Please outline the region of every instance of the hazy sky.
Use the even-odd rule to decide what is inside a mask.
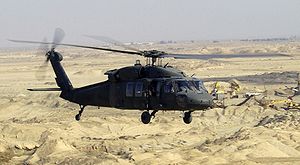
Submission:
[[[223,39],[255,38],[272,37],[287,37],[291,35],[300,35],[300,0],[0,0],[0,47],[13,46],[17,44],[6,41],[7,38],[19,39],[40,40],[47,36],[51,41],[53,32],[56,27],[61,27],[67,33],[64,42],[81,43],[88,43],[92,39],[86,39],[81,35],[85,34],[109,36],[117,40],[124,41],[148,41],[171,40],[200,40]]]

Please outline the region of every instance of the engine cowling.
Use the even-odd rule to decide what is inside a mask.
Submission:
[[[105,75],[108,75],[108,79],[111,81],[115,82],[120,80],[122,81],[135,80],[141,78],[141,75],[143,68],[142,66],[131,66],[129,67],[123,67],[125,68],[111,70],[106,72]]]
[[[133,80],[137,79],[141,77],[141,68],[143,67],[139,66],[132,66],[130,67],[126,67],[119,69],[117,73],[116,78],[119,78],[121,80]]]

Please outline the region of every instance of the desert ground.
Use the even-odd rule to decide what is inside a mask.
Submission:
[[[155,118],[147,125],[142,124],[140,120],[141,111],[123,110],[101,107],[87,107],[83,113],[81,121],[75,121],[74,117],[78,112],[79,106],[59,98],[59,92],[32,92],[25,90],[29,88],[56,87],[54,74],[49,64],[44,80],[37,79],[37,71],[46,58],[33,49],[4,49],[0,51],[0,164],[137,164],[141,165],[164,164],[287,164],[300,164],[300,110],[286,110],[261,106],[252,100],[241,106],[236,106],[229,104],[240,100],[225,100],[226,108],[216,108],[205,111],[193,111],[193,122],[187,126],[182,120],[182,112],[158,112]],[[297,72],[300,72],[300,41],[265,42],[221,41],[223,42],[184,42],[165,44],[151,44],[131,45],[140,49],[157,49],[169,52],[180,53],[261,53],[266,52],[290,54],[290,57],[263,58],[214,59],[210,60],[184,60],[164,59],[164,63],[168,62],[175,67],[204,80],[207,88],[211,91],[211,85],[220,78],[225,83],[234,77],[239,80],[243,89],[241,93],[249,91],[254,92],[267,91],[266,99],[285,99],[274,96],[274,90],[283,89],[287,86],[296,86]],[[144,58],[119,54],[73,48],[58,47],[57,50],[64,55],[63,65],[75,88],[77,87],[106,80],[105,71],[134,64],[137,58],[144,62]]]

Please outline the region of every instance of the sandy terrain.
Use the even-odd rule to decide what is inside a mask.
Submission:
[[[140,122],[140,111],[125,111],[109,108],[87,107],[80,122],[75,121],[74,117],[79,110],[79,106],[61,99],[58,92],[28,92],[26,88],[49,87],[55,87],[54,73],[49,66],[47,76],[43,81],[38,81],[35,76],[36,71],[44,59],[42,55],[37,56],[34,50],[5,51],[1,50],[0,55],[0,160],[1,164],[126,164],[287,164],[300,164],[300,112],[279,110],[264,108],[252,101],[240,107],[234,106],[229,106],[225,109],[217,108],[206,111],[198,111],[194,113],[193,122],[189,125],[184,124],[181,118],[182,112],[158,112],[155,119],[147,126]],[[137,45],[138,48],[143,49],[149,47],[171,52],[200,53],[228,53],[251,52],[279,52],[294,55],[290,57],[251,59],[220,59],[206,61],[165,59],[164,61],[183,70],[190,75],[194,73],[199,77],[204,79],[208,88],[216,79],[221,78],[225,81],[234,77],[241,81],[244,91],[261,91],[268,90],[268,98],[273,98],[274,89],[284,88],[285,85],[296,86],[296,72],[300,70],[300,42],[282,42],[278,43],[264,42],[259,43],[251,42],[221,42],[219,43],[182,43],[159,45]],[[57,48],[64,56],[63,64],[74,86],[78,87],[107,79],[103,73],[107,70],[132,65],[135,61],[135,57],[123,55],[116,56],[113,54],[79,49]]]

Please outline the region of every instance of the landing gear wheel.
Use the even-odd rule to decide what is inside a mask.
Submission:
[[[189,124],[192,122],[192,117],[191,112],[185,112],[184,115],[183,119],[184,123]]]
[[[141,121],[145,124],[146,124],[150,123],[151,117],[150,113],[148,111],[144,111],[141,115]]]
[[[80,113],[79,115],[78,113],[75,117],[76,120],[79,121],[81,117]]]
[[[80,105],[80,109],[79,113],[75,116],[75,120],[79,121],[81,117],[82,112],[83,113],[85,106],[86,105]]]

